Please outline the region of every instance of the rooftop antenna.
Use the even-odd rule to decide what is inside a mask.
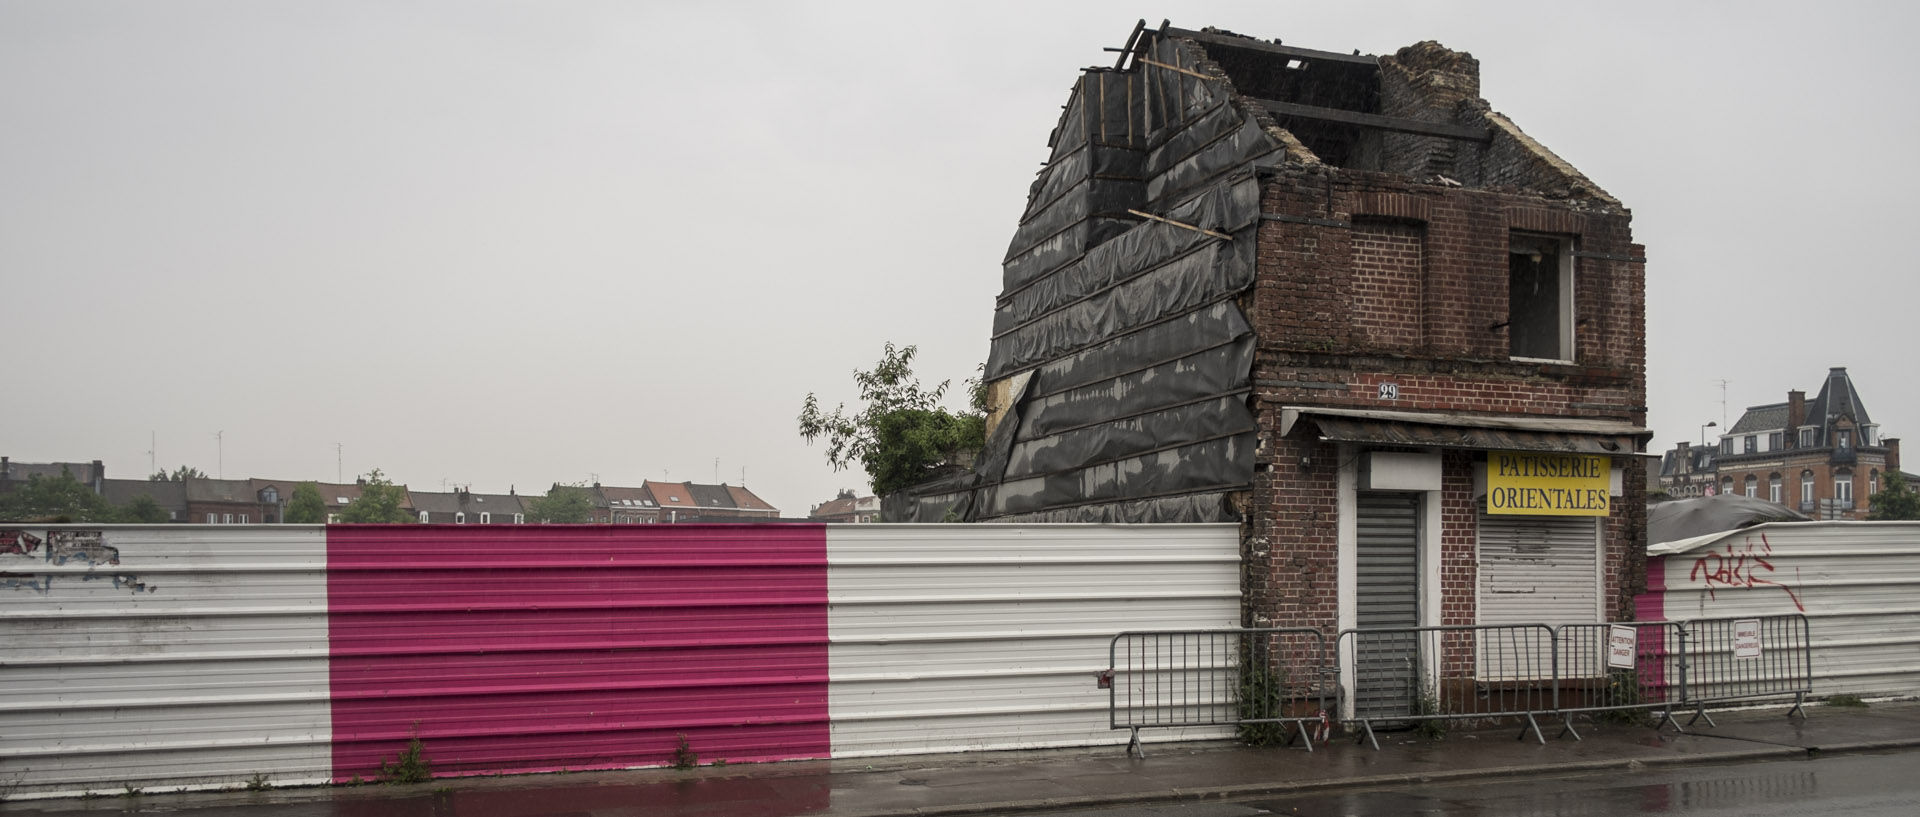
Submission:
[[[720,458],[716,457],[714,461],[714,481],[716,484],[720,482],[719,474],[720,462]]]
[[[150,457],[150,473],[157,473],[157,458],[155,452],[157,447],[156,442],[157,437],[156,433],[150,430],[150,447],[148,453]]]
[[[224,452],[223,436],[225,431],[221,430],[214,433],[217,444],[217,477],[224,480],[223,468]]]
[[[343,472],[343,444],[336,441],[336,482],[344,485]]]
[[[1721,422],[1724,426],[1727,420],[1727,387],[1732,381],[1724,378],[1716,380],[1722,393],[1721,401],[1722,409],[1722,415]]]
[[[744,487],[746,486],[746,467],[743,465],[741,469],[740,478],[741,486]]]

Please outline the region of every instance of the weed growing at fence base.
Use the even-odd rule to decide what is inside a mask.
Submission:
[[[1869,704],[1856,695],[1847,694],[1831,695],[1825,702],[1826,706],[1853,708],[1867,708]]]
[[[424,782],[432,779],[430,760],[425,757],[423,751],[423,744],[418,734],[418,723],[413,726],[412,736],[406,749],[399,753],[393,762],[382,761],[379,771],[379,776],[382,781],[389,784],[407,784]]]
[[[1617,707],[1637,706],[1646,703],[1639,686],[1637,672],[1631,669],[1610,671],[1602,702],[1602,706]],[[1623,725],[1635,723],[1643,716],[1634,710],[1619,709],[1597,712],[1594,717],[1597,722]]]
[[[1445,714],[1443,706],[1436,692],[1430,688],[1424,687],[1414,704],[1412,713],[1415,717],[1413,723],[1416,734],[1429,741],[1438,741],[1444,738],[1448,730],[1447,720],[1429,716]]]
[[[263,773],[256,773],[245,783],[245,788],[249,791],[265,791],[270,789],[271,785],[267,776]]]
[[[1285,716],[1287,677],[1284,673],[1276,673],[1266,667],[1262,661],[1242,665],[1238,687],[1238,715],[1241,722],[1237,727],[1237,738],[1248,746],[1268,746],[1283,743],[1287,737],[1287,725],[1277,722],[1246,722]]]
[[[672,768],[682,770],[695,768],[698,764],[698,755],[692,751],[687,737],[683,734],[677,734],[678,744],[673,754]]]

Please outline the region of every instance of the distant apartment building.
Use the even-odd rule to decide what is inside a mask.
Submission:
[[[880,521],[881,503],[878,496],[859,497],[853,490],[842,489],[835,499],[813,507],[808,514],[808,520],[832,523],[872,523]]]
[[[1815,398],[1809,402],[1802,390],[1789,391],[1785,402],[1749,407],[1739,420],[1722,435],[1712,461],[1715,492],[1759,498],[1791,507],[1818,519],[1866,519],[1870,497],[1879,489],[1884,474],[1899,468],[1899,439],[1883,438],[1878,424],[1873,422],[1845,367],[1832,367]]]

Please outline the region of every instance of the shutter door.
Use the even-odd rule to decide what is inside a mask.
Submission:
[[[1378,718],[1408,715],[1416,693],[1417,639],[1412,633],[1368,633],[1364,630],[1418,627],[1418,543],[1419,499],[1417,495],[1360,493],[1357,498],[1357,523],[1356,622],[1361,631],[1353,637],[1356,716]]]
[[[1479,515],[1478,622],[1483,625],[1566,624],[1600,622],[1597,562],[1599,550],[1596,517],[1509,516],[1485,514],[1484,507]],[[1481,679],[1534,679],[1550,672],[1552,657],[1544,638],[1530,634],[1506,636],[1484,632],[1478,658]]]
[[[1479,623],[1484,625],[1593,623],[1601,620],[1599,610],[1597,517],[1568,517],[1491,515],[1479,513]]]

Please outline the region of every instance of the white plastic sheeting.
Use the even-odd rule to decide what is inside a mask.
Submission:
[[[1096,674],[1108,666],[1108,644],[1118,631],[1228,628],[1239,625],[1239,531],[1236,525],[932,525],[833,526],[828,532],[830,705],[835,757],[1126,743],[1128,732],[1109,729],[1108,691],[1097,688]],[[1171,740],[1227,736],[1228,730],[1154,730],[1144,737]]]
[[[321,526],[84,526],[0,527],[0,687],[0,782],[21,796],[131,788],[232,786],[244,783],[257,774],[277,785],[326,782],[330,768],[328,646],[324,532]]]
[[[1767,524],[1649,547],[1649,591],[1636,604],[1641,619],[1726,618],[1801,613],[1809,617],[1814,695],[1920,696],[1920,522],[1800,522]]]

